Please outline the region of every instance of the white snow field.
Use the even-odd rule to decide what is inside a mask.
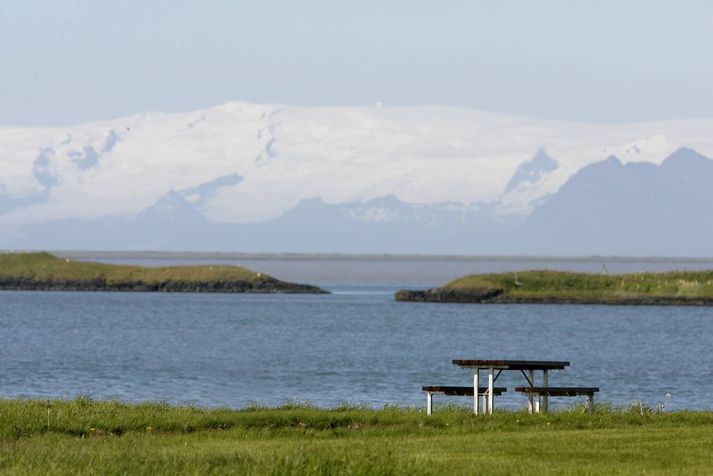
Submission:
[[[128,216],[144,210],[172,191],[186,191],[231,175],[239,178],[216,187],[200,205],[201,214],[214,223],[254,223],[273,220],[305,199],[320,198],[326,203],[363,202],[390,194],[407,203],[480,202],[495,204],[500,213],[528,214],[539,199],[555,191],[582,167],[615,154],[623,163],[647,161],[657,164],[682,145],[713,158],[713,120],[704,119],[628,124],[595,124],[558,122],[445,106],[391,107],[309,107],[233,102],[207,109],[176,114],[148,113],[67,127],[43,128],[0,128],[0,229],[10,230],[54,220]],[[520,181],[510,182],[520,166],[529,161],[542,149],[556,162],[539,171],[534,161]]]

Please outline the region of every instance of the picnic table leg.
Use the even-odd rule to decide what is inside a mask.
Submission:
[[[528,401],[528,411],[531,415],[534,411],[534,398],[531,394],[527,397]],[[534,371],[530,370],[528,373],[529,378],[531,386],[534,386]]]
[[[594,411],[593,397],[593,393],[589,393],[587,396],[588,399],[587,404],[587,409],[589,413],[593,413]]]
[[[488,372],[488,413],[492,416],[494,408],[494,402],[493,398],[494,394],[494,369],[489,367]]]
[[[426,392],[427,394],[427,414],[429,417],[432,413],[432,401],[433,397],[431,392]]]
[[[474,414],[477,415],[479,414],[479,402],[478,398],[479,398],[478,392],[479,386],[479,369],[475,367],[474,372],[474,382],[473,380],[474,388],[474,399],[473,406]]]
[[[543,413],[547,413],[548,411],[548,395],[543,395],[542,398],[542,409]],[[543,387],[548,387],[548,370],[544,369],[546,370],[543,370]]]

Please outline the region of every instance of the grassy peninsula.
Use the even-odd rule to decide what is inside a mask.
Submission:
[[[0,290],[62,290],[85,291],[135,291],[190,292],[253,293],[326,293],[314,286],[284,282],[267,275],[236,266],[214,265],[190,266],[148,267],[109,264],[62,259],[44,251],[36,253],[0,253]]]
[[[497,411],[492,417],[475,416],[465,407],[443,406],[430,418],[417,408],[387,408],[379,410],[347,406],[330,410],[298,405],[276,408],[206,409],[149,403],[133,404],[94,401],[84,398],[70,401],[42,400],[0,400],[0,474],[219,474],[260,475],[365,474],[388,475],[453,474],[709,474],[713,463],[713,412],[658,412],[642,407],[613,409],[601,404],[591,416],[578,407],[537,416],[524,412]]]
[[[553,271],[526,271],[526,272],[472,275],[457,279],[441,287],[420,291],[403,290],[396,293],[396,299],[402,301],[476,303],[526,303],[571,304],[662,305],[713,305],[713,271],[682,271],[659,273],[611,274],[596,274]]]

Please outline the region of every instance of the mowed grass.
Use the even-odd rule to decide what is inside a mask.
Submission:
[[[81,281],[104,280],[108,283],[141,282],[151,284],[169,281],[200,282],[223,281],[236,281],[254,283],[275,279],[269,276],[238,266],[223,266],[213,265],[191,266],[147,267],[98,263],[62,259],[44,251],[36,253],[0,253],[0,278],[21,278],[39,281]]]
[[[585,298],[606,299],[648,297],[671,298],[713,298],[713,271],[682,271],[658,273],[604,274],[576,273],[544,270],[546,271],[527,271],[515,273],[486,274],[465,276],[448,283],[442,288],[462,291],[473,290],[503,290],[506,296],[521,298]]]
[[[0,474],[434,474],[710,474],[713,467],[713,412],[657,413],[639,408],[614,410],[600,405],[594,415],[585,414],[580,406],[546,415],[529,415],[524,412],[498,412],[492,417],[475,417],[462,407],[439,406],[431,418],[416,408],[389,408],[378,410],[356,407],[344,407],[328,410],[302,406],[236,410],[176,407],[160,404],[127,404],[80,399],[72,401],[0,401]]]

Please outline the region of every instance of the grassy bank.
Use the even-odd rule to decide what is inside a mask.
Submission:
[[[249,292],[321,292],[317,287],[284,282],[267,275],[238,266],[213,265],[191,266],[148,267],[125,265],[118,265],[62,259],[48,253],[8,253],[0,254],[0,289],[91,290],[158,291]]]
[[[80,399],[72,401],[0,401],[0,472],[19,474],[373,474],[587,474],[707,474],[713,466],[713,412],[656,413],[639,409],[614,411],[600,406],[594,415],[584,414],[579,407],[546,415],[530,415],[519,412],[501,412],[491,417],[475,417],[463,408],[447,407],[428,418],[418,409],[385,409],[341,408],[330,410],[302,407],[287,407],[276,409],[212,410],[152,404],[129,405]]]
[[[491,302],[514,303],[521,302],[568,303],[635,304],[695,304],[708,305],[713,304],[713,271],[683,271],[659,273],[618,274],[614,275],[564,272],[556,271],[525,271],[527,272],[474,275],[459,278],[441,287],[425,291],[403,291],[397,298],[403,300],[446,302]]]

